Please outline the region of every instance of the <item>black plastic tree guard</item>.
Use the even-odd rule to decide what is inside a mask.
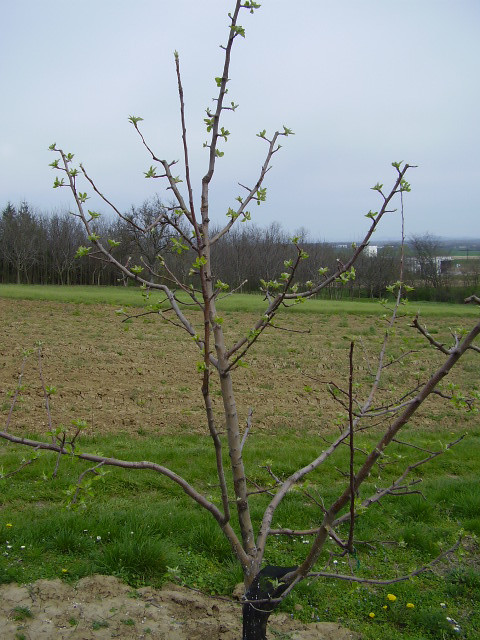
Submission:
[[[285,583],[273,584],[272,581],[280,581],[287,574],[295,570],[298,567],[286,567],[266,566],[256,576],[245,596],[248,601],[263,600],[273,599],[277,598],[287,589],[289,585]],[[266,632],[268,619],[270,615],[276,607],[277,603],[265,602],[259,602],[258,605],[251,602],[248,602],[243,605],[243,633],[242,640],[266,640]]]

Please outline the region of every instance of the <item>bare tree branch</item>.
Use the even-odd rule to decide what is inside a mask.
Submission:
[[[350,553],[354,552],[353,542],[355,521],[355,482],[354,459],[355,450],[354,447],[354,430],[353,407],[353,379],[354,373],[353,369],[354,365],[353,360],[354,348],[354,344],[353,340],[350,344],[349,363],[349,391],[348,395],[349,399],[348,413],[349,423],[349,447],[350,451],[349,470],[350,494],[350,526],[347,544],[346,546]]]
[[[246,428],[242,438],[241,445],[241,451],[243,451],[244,446],[250,431],[252,423],[253,409],[254,408],[250,408],[248,412]]]
[[[387,585],[409,580],[414,577],[429,570],[442,559],[456,551],[460,545],[461,541],[461,537],[454,545],[439,555],[429,563],[403,576],[385,580],[361,578],[355,576],[338,574],[334,574],[326,572],[313,572],[308,574],[308,577],[321,577],[337,579],[366,584]]]
[[[212,514],[219,524],[230,542],[235,553],[244,566],[248,564],[248,559],[233,529],[225,520],[225,516],[213,503],[208,501],[203,494],[198,491],[183,478],[166,467],[149,461],[130,461],[91,454],[85,452],[79,453],[73,453],[76,458],[93,462],[107,466],[111,466],[128,469],[143,470],[150,470],[165,476],[176,484],[197,503]],[[30,447],[36,450],[49,450],[64,455],[72,455],[71,451],[64,448],[54,443],[48,443],[15,436],[4,431],[0,431],[0,437],[13,443]]]
[[[440,343],[436,340],[433,337],[425,328],[421,326],[418,320],[418,314],[412,322],[412,326],[416,328],[429,342],[433,346],[443,353],[447,355],[451,353],[451,350],[446,348],[444,344]]]

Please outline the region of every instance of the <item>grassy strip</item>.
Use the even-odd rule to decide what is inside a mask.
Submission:
[[[145,584],[160,585],[172,576],[167,567],[175,567],[178,580],[213,594],[229,594],[242,576],[215,522],[166,480],[150,472],[129,472],[115,468],[85,491],[85,508],[65,509],[72,483],[87,466],[77,461],[63,458],[57,479],[51,479],[54,458],[47,453],[12,477],[0,481],[0,582],[28,582],[40,578],[76,579],[96,572],[118,575],[134,587]],[[358,544],[355,556],[337,556],[338,547],[329,546],[318,565],[340,573],[349,573],[352,566],[356,574],[365,577],[401,575],[427,562],[453,543],[462,527],[467,533],[470,552],[475,548],[474,535],[480,535],[480,495],[477,489],[480,470],[480,432],[418,471],[427,500],[416,494],[384,500],[358,519],[357,539],[372,542],[368,545]],[[306,621],[319,620],[338,621],[363,633],[366,640],[380,638],[411,640],[459,636],[445,617],[457,619],[464,637],[473,640],[480,627],[480,612],[476,606],[480,596],[480,571],[469,564],[469,555],[454,564],[442,563],[438,572],[422,574],[414,580],[384,587],[323,580],[302,583],[284,605],[291,612],[296,604],[296,615]],[[201,436],[163,437],[133,437],[124,435],[83,438],[81,449],[117,455],[126,459],[152,459],[176,469],[208,495],[215,492],[216,481],[209,439]],[[282,448],[272,436],[252,436],[244,452],[250,479],[262,485],[270,481],[263,464],[268,460],[277,474],[284,477],[313,457],[325,441],[312,438],[305,442],[286,432],[281,435]],[[318,521],[318,507],[300,491],[290,494],[276,514],[276,526],[314,526]],[[344,448],[337,459],[312,476],[307,490],[328,503],[345,481],[334,467],[345,468],[347,452]],[[280,565],[297,563],[305,553],[309,541],[307,537],[271,539],[265,563]],[[25,449],[1,444],[0,461],[4,475],[18,467],[26,453]],[[395,478],[394,465],[385,465],[363,490],[361,499]],[[407,433],[403,436],[425,447],[438,448],[438,434]],[[422,455],[412,450],[398,447],[390,452],[391,461],[402,455],[402,467]],[[257,525],[268,496],[258,495],[253,514]],[[362,434],[356,445],[367,450],[373,444],[373,437]],[[394,603],[386,597],[389,593],[396,596]],[[377,541],[397,541],[382,546]]]
[[[144,300],[139,289],[134,287],[65,286],[53,285],[24,285],[0,284],[0,298],[6,298],[28,300],[44,300],[82,304],[105,304],[119,306],[127,306],[140,307],[144,305]],[[357,300],[353,301],[343,300],[309,300],[303,304],[292,307],[288,312],[299,313],[370,315],[380,315],[384,313],[384,309],[378,302],[369,300]],[[444,317],[448,316],[465,317],[479,315],[475,307],[449,303],[417,302],[408,303],[405,309],[413,315],[419,311],[422,316],[431,317]],[[221,299],[217,307],[224,311],[237,311],[257,313],[262,313],[265,309],[266,303],[261,295],[251,294],[235,294]],[[161,294],[153,294],[153,299],[158,300]]]

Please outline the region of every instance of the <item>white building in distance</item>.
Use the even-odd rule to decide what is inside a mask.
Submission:
[[[377,257],[378,250],[378,246],[376,245],[367,245],[364,250],[364,254],[369,257]]]

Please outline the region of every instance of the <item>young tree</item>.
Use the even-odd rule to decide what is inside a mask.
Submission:
[[[364,289],[371,298],[380,298],[385,295],[386,287],[394,281],[399,270],[399,261],[400,257],[398,251],[391,247],[382,249],[378,255],[372,256],[363,254],[357,265],[357,279],[358,285]]]
[[[442,285],[442,275],[439,262],[437,258],[441,255],[441,248],[438,238],[428,233],[421,236],[417,235],[411,237],[411,242],[414,253],[420,269],[420,276],[426,286],[431,286],[438,290]]]
[[[75,271],[79,267],[78,263],[75,259],[76,250],[85,237],[85,232],[79,221],[73,221],[67,212],[62,214],[55,214],[44,221],[44,225],[46,228],[44,253],[44,259],[47,263],[47,276],[50,282],[56,282],[60,284],[71,284],[75,282]]]
[[[178,239],[178,232],[172,230],[171,225],[158,224],[157,220],[167,211],[157,196],[150,201],[146,201],[139,207],[132,206],[130,211],[118,226],[118,231],[117,235],[122,247],[133,260],[142,260],[150,272],[154,270],[158,259],[157,255],[166,255],[175,242],[173,238]],[[183,220],[179,219],[179,224],[183,229]]]
[[[9,203],[2,213],[0,221],[0,241],[4,264],[9,263],[14,275],[15,281],[19,285],[22,281],[28,284],[32,279],[32,270],[38,261],[41,229],[37,216],[33,212],[27,202],[23,202],[17,209]]]
[[[411,189],[405,177],[410,165],[394,161],[394,182],[388,190],[380,183],[371,188],[380,196],[380,209],[366,213],[370,225],[362,241],[344,262],[338,260],[332,273],[320,265],[314,279],[302,284],[297,277],[299,267],[308,257],[297,238],[291,239],[295,257],[284,260],[282,273],[261,282],[261,288],[266,300],[264,312],[250,329],[231,344],[227,344],[217,302],[230,286],[216,278],[212,268],[212,253],[221,239],[240,221],[250,219],[249,206],[262,204],[266,198],[265,178],[272,158],[280,149],[280,140],[294,134],[287,126],[268,135],[265,129],[256,134],[266,146],[265,157],[255,182],[245,187],[227,213],[228,220],[222,228],[212,231],[210,219],[210,187],[217,164],[224,154],[221,147],[231,133],[222,125],[223,112],[238,108],[234,102],[226,102],[232,50],[236,39],[245,37],[245,29],[240,20],[241,11],[255,12],[260,6],[253,1],[235,0],[230,20],[222,73],[215,80],[218,90],[214,110],[207,109],[205,124],[209,134],[207,170],[202,178],[200,204],[195,202],[192,188],[179,55],[174,53],[180,103],[185,189],[181,189],[182,178],[174,172],[175,162],[164,159],[148,145],[140,128],[142,118],[131,115],[129,119],[154,164],[144,173],[147,178],[164,180],[175,204],[159,209],[157,216],[145,225],[137,218],[131,221],[137,233],[167,228],[176,253],[191,256],[188,277],[183,280],[173,268],[168,255],[159,253],[156,267],[146,260],[141,264],[121,263],[115,252],[118,241],[113,238],[102,241],[95,227],[99,214],[87,208],[88,193],[79,190],[81,177],[124,221],[129,222],[100,192],[84,166],[73,167],[73,155],[52,144],[50,148],[58,155],[51,166],[62,173],[53,186],[70,188],[76,207],[76,217],[84,224],[91,246],[78,248],[78,256],[91,255],[114,264],[120,273],[135,282],[149,294],[157,290],[164,294],[164,306],[154,303],[149,310],[176,324],[193,342],[200,357],[196,366],[201,378],[200,388],[218,476],[218,503],[208,498],[184,477],[156,461],[128,461],[78,451],[75,446],[77,435],[58,434],[54,442],[36,441],[14,436],[6,429],[0,436],[10,441],[38,449],[73,455],[93,463],[92,473],[104,466],[151,470],[170,479],[216,520],[243,570],[245,589],[243,612],[243,640],[265,640],[268,617],[281,600],[301,581],[311,575],[353,580],[358,578],[315,570],[317,561],[326,543],[331,539],[345,552],[352,552],[355,543],[354,524],[359,514],[385,496],[402,493],[408,472],[440,454],[430,452],[423,460],[400,471],[396,480],[380,491],[358,498],[361,487],[389,445],[426,399],[468,350],[480,351],[473,343],[480,332],[480,322],[466,335],[456,336],[452,349],[440,344],[415,320],[416,329],[445,356],[443,363],[428,379],[386,404],[376,400],[386,362],[387,343],[404,291],[402,278],[391,288],[396,300],[367,395],[363,399],[354,394],[354,344],[350,348],[350,377],[346,390],[332,384],[329,389],[345,411],[345,422],[339,433],[307,464],[286,478],[280,478],[271,469],[270,499],[257,528],[252,519],[252,503],[263,490],[249,492],[243,453],[249,429],[241,428],[246,417],[238,414],[234,389],[235,371],[263,333],[275,326],[275,318],[283,307],[301,303],[335,282],[347,282],[355,276],[355,264],[385,214],[392,211],[392,201]],[[278,567],[262,566],[269,537],[301,532],[275,526],[275,511],[288,494],[341,448],[343,444],[349,445],[350,463],[343,491],[330,504],[321,506],[317,526],[303,531],[312,540],[300,565]],[[360,462],[355,457],[355,434],[365,428],[365,422],[381,415],[385,425],[376,443]],[[222,411],[215,410],[211,391],[214,375],[221,387]],[[194,318],[180,302],[179,293],[201,312],[201,321],[197,327]],[[346,537],[337,531],[337,527],[349,522],[349,531]],[[228,448],[229,464],[224,463],[223,449]]]

